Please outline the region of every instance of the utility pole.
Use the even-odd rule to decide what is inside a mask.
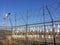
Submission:
[[[17,24],[16,19],[16,13],[15,15],[15,35],[17,35],[16,30],[17,30],[16,27],[16,22]]]
[[[4,18],[6,21],[6,31],[7,29],[7,25],[8,21],[7,23],[8,19],[9,19],[9,20],[11,27],[11,36],[12,38],[12,33],[13,25],[10,18],[7,18],[11,15],[11,13],[7,13]]]
[[[4,18],[6,21],[6,29],[7,31],[7,26],[8,18],[10,15],[10,13],[7,13]]]
[[[44,26],[44,41],[45,45],[48,45],[46,43],[46,39],[45,34],[46,36],[45,32],[46,33],[45,21],[45,17],[44,10],[44,4],[43,6],[43,18],[44,24],[43,22]]]
[[[26,22],[26,35],[28,35],[28,32],[27,34],[28,30],[28,9],[27,11]]]
[[[46,4],[46,8],[49,14],[52,21],[52,25],[53,35],[54,45],[56,45],[55,36],[54,25],[54,21],[52,16]]]

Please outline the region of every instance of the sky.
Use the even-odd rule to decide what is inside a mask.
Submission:
[[[6,21],[8,26],[11,25],[9,19],[9,17],[13,25],[15,25],[15,14],[16,16],[16,21],[17,19],[16,24],[17,26],[26,24],[27,20],[27,18],[26,18],[28,14],[28,24],[37,23],[43,22],[43,6],[44,4],[44,9],[45,19],[45,23],[47,21],[51,21],[51,19],[47,10],[45,6],[47,5],[49,9],[49,11],[50,11],[52,16],[54,20],[59,20],[60,18],[59,14],[60,16],[60,11],[59,13],[60,9],[60,5],[59,7],[60,1],[60,0],[0,0],[0,26],[2,26],[6,25]],[[4,18],[6,14],[6,13],[10,13],[12,14],[8,17],[7,21],[5,20],[4,19]]]

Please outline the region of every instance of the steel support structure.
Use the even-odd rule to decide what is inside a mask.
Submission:
[[[49,14],[52,21],[52,25],[53,35],[54,45],[56,45],[55,36],[54,24],[54,20],[47,6],[46,4],[46,7]]]

